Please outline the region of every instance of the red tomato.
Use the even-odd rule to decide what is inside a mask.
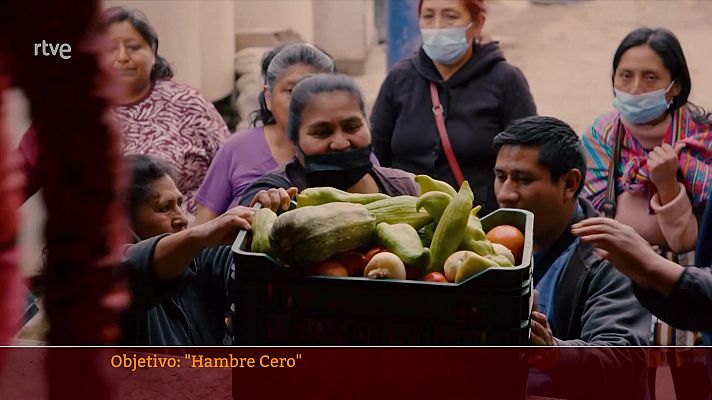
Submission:
[[[348,269],[343,265],[335,261],[328,260],[314,265],[310,270],[311,274],[315,275],[328,276],[346,277],[350,275],[348,275]]]
[[[515,265],[519,264],[521,261],[524,244],[524,236],[518,228],[510,225],[499,225],[487,232],[486,236],[489,241],[493,243],[498,243],[503,245],[509,249],[513,253],[515,260]]]
[[[439,282],[446,283],[448,282],[446,278],[442,273],[438,272],[432,272],[425,275],[422,280],[424,281],[433,282]]]
[[[367,251],[364,257],[366,264],[377,254],[383,252],[387,250],[385,247],[378,245],[373,247]]]
[[[367,264],[367,262],[362,254],[354,251],[349,252],[338,254],[332,257],[331,260],[335,261],[341,264],[346,267],[348,271],[348,275],[354,277],[363,277],[363,272]]]

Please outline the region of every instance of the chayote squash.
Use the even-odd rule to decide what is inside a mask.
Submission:
[[[252,236],[251,251],[257,253],[273,254],[269,240],[269,236],[273,224],[278,217],[270,208],[262,208],[257,210],[253,216],[251,225],[253,234]]]
[[[373,238],[375,230],[375,218],[360,204],[334,202],[322,205],[301,207],[284,213],[278,216],[272,227],[269,237],[272,249],[281,260],[289,265],[300,265],[305,266],[311,263],[324,261],[334,255],[363,247],[369,244]]]

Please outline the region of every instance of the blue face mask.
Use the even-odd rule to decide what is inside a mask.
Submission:
[[[639,124],[649,122],[661,116],[668,108],[670,104],[665,97],[666,93],[672,88],[674,81],[665,89],[661,89],[636,95],[633,95],[620,90],[614,89],[615,95],[613,105],[621,114],[624,119],[632,123]]]
[[[459,60],[465,53],[470,45],[466,36],[466,31],[473,24],[471,23],[464,27],[432,29],[421,29],[421,34],[423,41],[423,50],[432,60],[442,64],[448,65],[453,64]]]

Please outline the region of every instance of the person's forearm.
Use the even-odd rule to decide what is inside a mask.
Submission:
[[[661,231],[670,249],[675,252],[680,253],[694,249],[697,240],[698,232],[698,225],[697,220],[693,212],[692,204],[686,194],[684,186],[680,183],[675,182],[673,187],[676,187],[675,197],[668,200],[664,200],[665,195],[662,190],[652,196],[649,204],[656,216]],[[672,196],[671,193],[666,196]]]
[[[200,251],[205,247],[204,245],[193,229],[188,229],[177,233],[169,235],[161,239],[157,244],[154,252],[153,263],[153,272],[155,277],[160,281],[165,281],[174,279],[180,277]]]
[[[681,190],[679,185],[677,181],[673,180],[656,186],[660,199],[661,205],[665,205],[669,203],[675,199],[679,194]]]
[[[705,268],[687,267],[669,296],[664,295],[656,290],[646,290],[640,287],[636,288],[636,296],[642,305],[663,321],[678,328],[693,331],[712,331],[712,274]]]
[[[204,205],[200,203],[197,203],[197,209],[196,216],[191,226],[196,226],[211,220],[219,216],[216,212]]]
[[[684,271],[683,267],[662,257],[656,257],[656,259],[651,261],[644,270],[639,273],[635,277],[631,277],[638,285],[644,288],[654,289],[667,296],[672,292]]]

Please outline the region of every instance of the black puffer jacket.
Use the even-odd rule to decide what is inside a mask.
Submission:
[[[513,120],[536,114],[536,107],[525,78],[519,69],[507,63],[496,41],[481,45],[475,43],[474,56],[446,81],[443,81],[435,66],[422,49],[410,59],[403,60],[396,64],[383,82],[371,116],[374,149],[381,165],[401,169],[418,174],[426,174],[454,185],[455,181],[441,147],[432,109],[429,87],[430,80],[436,82],[443,107],[448,134],[464,175],[473,188],[476,202],[483,205],[485,209],[483,215],[496,209],[497,205],[493,191],[495,154],[492,148],[492,139]]]

